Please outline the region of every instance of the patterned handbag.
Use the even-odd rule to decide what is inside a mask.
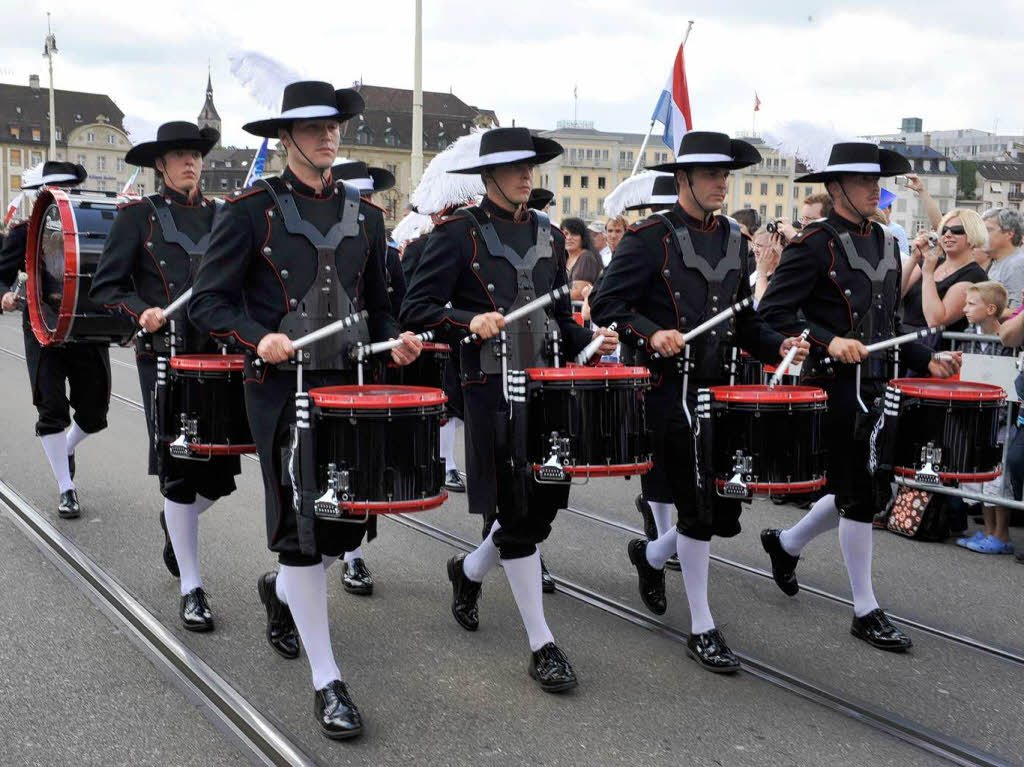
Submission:
[[[892,532],[903,536],[920,540],[940,541],[949,536],[948,521],[945,517],[943,497],[923,491],[900,487],[893,502],[886,528]]]

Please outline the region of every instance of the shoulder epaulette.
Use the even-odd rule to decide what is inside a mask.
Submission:
[[[233,203],[252,196],[265,192],[266,190],[262,187],[253,186],[248,189],[237,192],[234,194],[225,198],[225,201],[229,203]]]
[[[117,207],[119,211],[133,206],[141,204],[145,202],[145,198],[139,198],[141,199],[130,200],[126,202],[119,203]]]
[[[387,214],[387,209],[374,202],[365,198],[361,198],[362,202],[379,211],[383,214]]]
[[[799,231],[798,234],[787,244],[799,244],[814,234],[819,232],[823,232],[827,231],[824,227],[815,225],[816,222],[812,222]]]
[[[635,223],[629,227],[629,231],[636,232],[654,225],[662,223],[656,219],[646,219]]]

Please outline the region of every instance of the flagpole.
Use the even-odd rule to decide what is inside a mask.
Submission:
[[[652,118],[649,127],[648,131],[643,140],[636,160],[633,167],[630,177],[636,175],[640,164],[644,156],[645,151],[654,127],[656,120]],[[684,48],[694,24],[694,20],[688,20],[688,27],[681,45]]]

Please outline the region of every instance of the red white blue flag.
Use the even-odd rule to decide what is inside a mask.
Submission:
[[[683,135],[693,128],[690,109],[688,89],[685,71],[683,46],[680,45],[670,74],[652,116],[652,120],[657,120],[664,125],[663,141],[675,155],[678,151]]]

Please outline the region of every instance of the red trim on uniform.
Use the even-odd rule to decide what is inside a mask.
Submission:
[[[118,307],[122,308],[131,315],[137,320],[141,316],[133,312],[125,303],[121,302],[114,305],[104,305],[104,308],[111,309],[117,309]]]
[[[786,386],[780,385],[773,388],[766,385],[736,385],[732,386],[716,386],[710,387],[713,399],[718,402],[725,402],[759,404],[817,403],[828,401],[827,393],[820,388],[807,386]]]
[[[141,199],[133,200],[117,204],[118,211],[122,210],[129,207],[140,204],[145,201],[145,198],[139,198]]]
[[[850,332],[854,329],[854,324],[852,306],[840,285],[830,275],[829,278],[835,286],[841,298],[843,299],[847,306]],[[831,239],[828,243],[828,248],[832,258],[831,267],[829,271],[829,276],[834,269],[837,255],[835,249],[835,241]]]
[[[491,303],[494,311],[497,311],[497,305],[490,291],[488,291],[486,286],[479,274],[479,271],[472,268],[474,263],[476,263],[479,253],[477,243],[477,233],[475,227],[471,227],[470,232],[473,248],[473,254],[469,263],[470,271],[478,281],[485,295]]]
[[[668,294],[673,304],[676,317],[675,329],[678,329],[680,322],[680,314],[678,305],[675,298],[669,278],[665,275],[665,271],[668,270],[668,266],[670,258],[669,239],[671,235],[667,235],[662,238],[663,246],[665,253],[665,258],[662,266],[660,270],[660,275],[666,286]]]
[[[365,385],[346,385],[313,388],[308,392],[316,406],[329,409],[414,409],[442,405],[449,399],[440,389],[416,386]]]
[[[645,220],[634,224],[629,227],[629,231],[636,232],[651,226],[661,223],[660,221],[656,220]]]
[[[904,394],[926,400],[984,402],[1003,402],[1007,395],[1001,387],[989,384],[932,378],[924,378],[910,379],[903,378],[890,380],[890,385],[895,387]]]
[[[221,332],[211,331],[210,335],[223,337],[230,336],[234,336],[237,341],[251,348],[255,351],[257,346],[245,340],[236,331],[232,330],[231,331]]]
[[[219,354],[193,354],[191,355],[177,355],[170,358],[169,362],[171,369],[206,372],[227,372],[244,370],[245,356],[240,354],[223,355]]]
[[[268,264],[280,283],[282,290],[285,311],[287,314],[290,310],[289,303],[289,294],[281,276],[274,264],[264,252],[264,248],[266,248],[270,240],[271,234],[271,223],[269,214],[270,209],[265,210],[265,217],[267,224],[267,232],[262,245],[260,246],[259,251],[264,259]]]
[[[153,239],[153,216],[147,216],[149,229],[149,233],[145,239],[143,246],[143,250],[149,254],[164,286],[167,303],[171,302],[170,290],[162,268],[160,267],[159,262],[155,255],[149,248],[149,244]],[[140,295],[138,299],[142,300]]]
[[[249,189],[251,190],[232,196],[224,198],[227,203],[233,203],[254,195],[267,191],[261,187],[253,187]]]
[[[779,495],[794,494],[801,494],[814,491],[822,488],[827,484],[827,479],[823,477],[815,480],[792,482],[781,482],[745,483],[752,494],[775,494]],[[726,480],[716,479],[716,487],[723,488],[727,484]]]
[[[638,331],[631,323],[626,326],[632,333],[642,338],[646,341],[649,341],[649,337]]]
[[[440,495],[422,499],[402,501],[351,501],[339,503],[340,508],[347,511],[359,511],[374,514],[404,513],[429,510],[440,506],[447,500],[448,494],[446,490],[442,490]]]
[[[558,368],[527,368],[525,372],[530,380],[539,381],[571,381],[578,380],[583,381],[606,380],[650,379],[650,372],[646,367],[613,365],[577,366]]]
[[[996,479],[1002,475],[1002,469],[996,469],[989,472],[975,473],[949,472],[938,472],[939,480],[946,481],[979,482],[986,482]],[[914,478],[918,470],[904,467],[894,467],[893,472],[898,476]]]

